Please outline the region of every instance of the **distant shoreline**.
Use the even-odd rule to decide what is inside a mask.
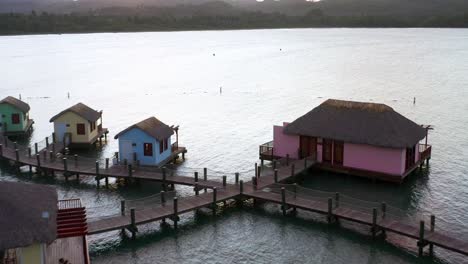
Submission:
[[[76,34],[109,33],[165,32],[198,31],[241,30],[290,29],[324,28],[328,29],[339,28],[441,28],[468,28],[468,14],[455,16],[439,17],[413,17],[367,16],[344,16],[340,17],[319,15],[295,16],[287,16],[279,14],[271,14],[259,13],[234,16],[200,16],[180,17],[134,16],[100,16],[71,14],[49,14],[45,13],[40,15],[32,14],[0,14],[0,36],[41,35]]]

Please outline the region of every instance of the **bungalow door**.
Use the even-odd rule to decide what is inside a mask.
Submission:
[[[343,165],[343,155],[344,145],[343,141],[334,141],[333,144],[333,164],[336,165]]]
[[[406,155],[405,170],[407,170],[411,168],[415,163],[415,146],[411,147],[413,148],[407,148],[406,151]]]
[[[313,157],[315,157],[316,153],[317,141],[315,137],[301,136],[300,137],[300,145],[299,154],[300,158]]]
[[[332,161],[332,140],[328,139],[323,139],[322,150],[322,162],[325,163],[331,163]]]

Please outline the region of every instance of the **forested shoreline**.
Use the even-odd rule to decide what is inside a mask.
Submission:
[[[153,16],[127,15],[111,15],[91,13],[53,14],[43,12],[39,14],[34,11],[28,14],[8,13],[0,14],[0,35],[35,34],[83,33],[102,32],[129,32],[152,31],[211,30],[250,29],[285,28],[356,27],[439,27],[461,28],[468,27],[468,12],[463,15],[406,17],[396,16],[372,16],[368,15],[354,16],[327,16],[317,9],[313,9],[303,16],[290,16],[278,13],[246,12],[229,15],[210,15],[196,14],[188,16],[157,15]]]

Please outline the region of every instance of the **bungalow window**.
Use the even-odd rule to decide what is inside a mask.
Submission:
[[[78,123],[77,126],[77,134],[80,135],[85,135],[85,124],[81,123]]]
[[[164,149],[164,145],[163,147],[164,143],[163,142],[165,141],[159,141],[159,152],[160,154],[163,153]]]
[[[144,156],[153,156],[153,144],[151,143],[145,143],[143,144],[144,152]]]
[[[89,122],[90,126],[90,132],[93,132],[95,130],[96,126],[96,122]]]
[[[14,113],[16,114],[12,114],[12,124],[19,124],[20,122],[20,117],[18,113]]]

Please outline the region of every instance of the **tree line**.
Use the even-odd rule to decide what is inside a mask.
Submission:
[[[159,31],[194,30],[248,29],[265,28],[298,28],[321,27],[441,27],[468,27],[468,13],[463,15],[445,16],[415,17],[385,16],[372,16],[368,15],[352,16],[328,16],[318,9],[313,9],[303,16],[290,16],[279,13],[245,12],[234,15],[202,15],[178,16],[166,15],[150,16],[128,15],[100,15],[95,13],[53,14],[43,12],[39,14],[33,11],[28,14],[10,13],[0,14],[0,34],[4,35],[23,34],[69,33],[112,32]]]

